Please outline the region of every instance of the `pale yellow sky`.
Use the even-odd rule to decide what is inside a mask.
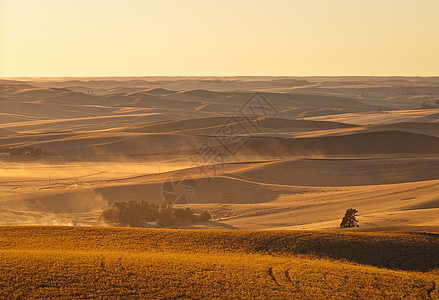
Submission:
[[[219,75],[418,75],[423,76],[439,75],[439,0],[250,0],[224,0],[220,1],[198,0],[0,0],[0,76],[76,76]]]

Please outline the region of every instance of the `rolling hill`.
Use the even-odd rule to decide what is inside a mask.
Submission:
[[[158,230],[82,227],[0,227],[0,287],[7,298],[71,298],[81,296],[103,298],[107,297],[168,299],[173,298],[208,298],[213,299],[236,298],[244,299],[265,298],[275,299],[298,298],[320,299],[335,298],[371,298],[375,299],[404,298],[434,299],[439,296],[437,287],[439,258],[439,244],[437,235],[421,234],[396,234],[384,233],[374,234],[296,231],[204,231]]]

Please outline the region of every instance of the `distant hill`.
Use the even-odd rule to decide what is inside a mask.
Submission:
[[[439,154],[439,138],[421,134],[399,131],[383,131],[379,132],[364,133],[336,136],[292,139],[263,137],[264,138],[252,138],[247,145],[239,153],[239,155],[332,155],[367,154],[391,154],[400,153]]]
[[[0,137],[3,136],[8,136],[16,134],[16,132],[11,130],[0,128]]]

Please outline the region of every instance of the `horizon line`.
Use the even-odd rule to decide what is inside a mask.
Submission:
[[[0,79],[29,78],[95,78],[137,78],[160,77],[168,78],[172,77],[177,78],[198,77],[202,78],[203,77],[227,78],[238,77],[287,77],[291,78],[320,77],[379,77],[383,78],[390,77],[401,77],[405,78],[410,77],[419,77],[426,78],[439,77],[439,73],[438,75],[83,75],[41,75],[19,76],[0,76]]]

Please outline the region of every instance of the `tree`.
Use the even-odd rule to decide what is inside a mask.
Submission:
[[[211,219],[211,215],[206,211],[204,211],[199,215],[198,220],[201,222],[206,222],[210,220]]]
[[[191,208],[182,209],[184,208],[175,208],[174,211],[175,218],[178,220],[183,220],[181,221],[190,220],[188,221],[192,220],[194,214],[193,213],[190,209]]]
[[[356,218],[356,216],[358,212],[356,209],[352,209],[352,208],[346,210],[345,216],[344,216],[340,225],[341,228],[346,228],[359,227],[358,222],[358,221]]]
[[[183,222],[188,221],[192,223],[199,222],[207,222],[211,217],[208,212],[202,212],[199,216],[193,213],[190,208],[175,208],[172,202],[163,201],[160,205],[146,201],[139,202],[135,201],[129,201],[127,202],[114,202],[111,207],[104,210],[101,214],[101,220],[110,225],[117,226],[134,226],[141,227],[145,226],[145,223],[155,221],[162,227],[172,226],[177,222]]]
[[[131,201],[127,202],[116,202],[109,208],[102,212],[102,219],[106,222],[113,225],[122,226],[139,226],[141,219],[141,212],[139,209],[139,204],[135,201]]]
[[[159,225],[164,226],[171,226],[175,224],[175,218],[173,204],[174,203],[165,201],[160,204],[158,212],[158,217]]]

